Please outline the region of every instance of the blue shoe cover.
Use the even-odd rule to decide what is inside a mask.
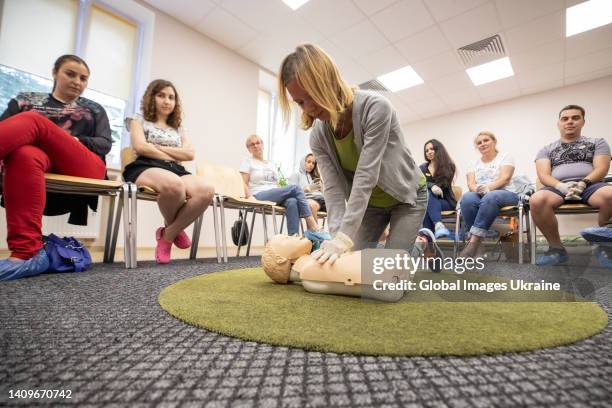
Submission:
[[[43,247],[33,257],[28,260],[22,261],[13,261],[7,259],[0,261],[0,281],[7,280],[12,280],[27,277],[35,276],[45,272],[49,269],[50,261]]]

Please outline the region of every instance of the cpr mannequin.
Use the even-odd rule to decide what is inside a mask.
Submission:
[[[306,291],[314,293],[366,297],[378,300],[393,302],[400,300],[405,292],[398,290],[373,290],[371,282],[375,279],[390,283],[410,279],[410,275],[405,269],[386,270],[381,274],[375,275],[368,273],[363,274],[368,282],[364,282],[361,271],[362,259],[362,251],[351,252],[344,254],[332,264],[328,263],[321,264],[309,255],[312,249],[312,242],[308,239],[295,236],[277,235],[267,242],[262,258],[262,265],[265,272],[274,282],[282,284],[291,283],[301,284]]]

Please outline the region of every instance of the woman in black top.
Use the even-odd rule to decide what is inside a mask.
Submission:
[[[88,201],[80,197],[68,196],[52,198],[46,194],[44,173],[49,172],[80,177],[104,179],[106,171],[105,156],[111,149],[112,142],[109,122],[104,108],[95,102],[80,96],[86,88],[90,73],[89,68],[84,60],[74,55],[64,55],[57,59],[52,70],[54,85],[51,93],[22,92],[11,100],[6,110],[0,117],[0,159],[4,164],[3,202],[6,209],[8,246],[11,252],[10,257],[0,262],[0,280],[14,279],[38,274],[48,270],[49,260],[42,246],[42,214],[55,215],[71,212],[71,223],[86,224],[86,218]]]
[[[441,212],[455,209],[457,203],[452,188],[452,182],[455,176],[456,167],[443,145],[437,139],[431,139],[424,144],[424,157],[426,162],[420,165],[420,169],[426,177],[429,194],[428,206],[423,222],[423,227],[427,228],[435,232],[435,237],[438,238],[449,236],[450,232],[441,221]]]

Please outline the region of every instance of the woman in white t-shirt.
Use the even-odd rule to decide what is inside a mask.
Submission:
[[[496,148],[497,140],[493,132],[481,131],[475,139],[475,145],[482,156],[473,162],[467,170],[467,181],[469,192],[465,193],[461,198],[460,206],[466,227],[471,235],[468,243],[459,256],[463,257],[473,257],[480,253],[482,241],[488,230],[495,220],[501,207],[511,205],[516,205],[519,199],[512,180],[515,167],[513,159],[508,153],[500,153]]]
[[[251,156],[243,161],[239,170],[243,178],[244,183],[245,197],[249,198],[253,197],[259,200],[274,202],[286,208],[287,228],[289,236],[299,234],[299,226],[300,218],[305,218],[307,226],[306,237],[314,241],[323,241],[331,238],[327,232],[320,230],[316,220],[313,216],[310,207],[302,189],[298,185],[279,186],[277,172],[273,164],[263,159],[263,140],[257,135],[249,135],[246,140],[246,146]]]
[[[205,183],[201,178],[191,174],[181,165],[181,161],[190,161],[194,159],[194,150],[181,127],[182,113],[180,100],[173,83],[158,78],[149,84],[143,96],[141,105],[143,117],[128,118],[132,147],[138,156],[136,160],[125,167],[123,174],[124,180],[153,189],[158,193],[157,203],[164,220],[164,226],[157,228],[155,258],[158,263],[165,264],[170,262],[172,244],[183,249],[189,248],[192,244],[184,229],[202,214],[212,201],[214,193],[213,187]]]

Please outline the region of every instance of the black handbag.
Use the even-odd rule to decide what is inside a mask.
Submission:
[[[519,237],[517,231],[511,231],[499,237],[499,244],[505,256],[507,261],[512,262],[518,262],[519,258],[518,251],[519,253]],[[523,242],[523,255],[524,259],[530,259],[530,246],[527,242]]]
[[[249,236],[249,232],[248,227],[246,221],[246,215],[243,219],[242,212],[243,211],[239,211],[239,219],[235,221],[231,229],[231,234],[234,245],[238,246],[242,246],[247,244]],[[243,228],[243,232],[239,239],[241,228]]]

